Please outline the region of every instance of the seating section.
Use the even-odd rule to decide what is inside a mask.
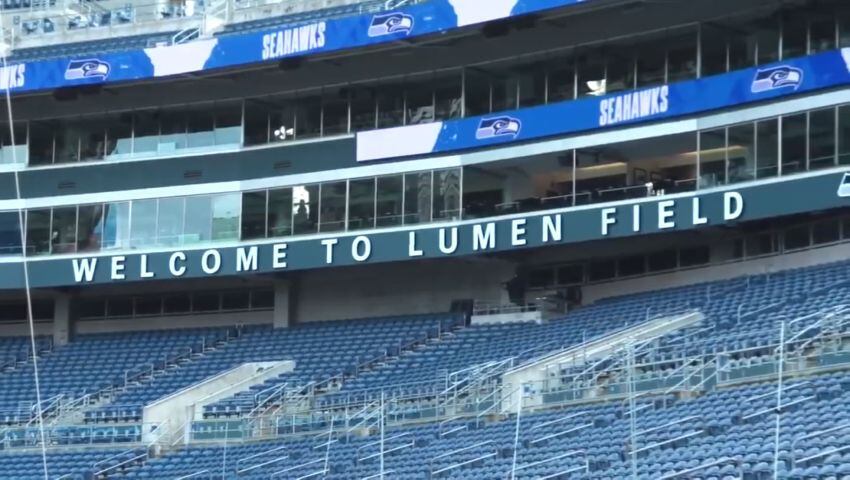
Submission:
[[[103,449],[99,450],[85,449],[86,450],[47,451],[47,459],[48,475],[50,479],[79,480],[90,478],[92,473],[120,465],[126,462],[129,468],[132,459],[144,453],[140,450]],[[5,454],[0,455],[0,470],[3,478],[18,480],[45,480],[45,475],[43,465],[43,459],[41,453],[28,452],[11,455]]]
[[[295,360],[295,371],[281,376],[239,396],[224,401],[212,407],[213,411],[240,411],[253,408],[255,393],[283,384],[303,385],[328,379],[341,374],[352,374],[359,366],[397,351],[404,345],[436,335],[441,328],[450,328],[455,322],[455,316],[444,314],[307,323],[288,329],[273,330],[267,326],[248,331],[238,340],[199,359],[152,380],[130,388],[115,398],[111,404],[92,414],[94,418],[117,420],[135,419],[140,416],[142,406],[164,396],[246,362],[284,360]]]
[[[287,7],[287,13],[283,15],[245,22],[233,23],[227,25],[221,34],[223,35],[233,33],[259,30],[286,24],[293,25],[346,16],[381,10],[387,2],[383,0],[363,0],[358,2],[315,10],[292,13],[296,8],[296,3]]]
[[[212,345],[226,337],[229,330],[221,328],[200,328],[168,331],[83,335],[68,345],[56,348],[53,352],[44,356],[38,363],[42,402],[47,407],[55,397],[61,395],[70,400],[111,387],[124,385],[125,381],[139,375],[164,368],[168,362],[178,357],[201,352],[205,345]],[[31,362],[0,376],[0,419],[8,424],[28,421],[36,400],[33,364]]]

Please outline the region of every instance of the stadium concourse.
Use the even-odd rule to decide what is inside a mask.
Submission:
[[[0,479],[21,480],[674,480],[850,480],[850,7],[845,0],[149,0],[2,0],[0,9],[0,345]]]

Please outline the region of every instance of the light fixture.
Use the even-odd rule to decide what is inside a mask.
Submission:
[[[285,140],[289,137],[294,135],[294,128],[286,128],[285,126],[281,126],[281,127],[275,130],[274,133],[275,138],[279,140]]]

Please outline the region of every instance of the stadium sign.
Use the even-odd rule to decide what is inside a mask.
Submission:
[[[367,131],[357,133],[357,160],[361,162],[457,151],[587,132],[608,128],[699,114],[844,85],[850,84],[850,47],[757,68],[750,68],[715,76],[642,89],[631,92],[589,97],[511,111],[509,115],[477,117]]]
[[[370,232],[296,237],[284,240],[166,251],[137,251],[112,255],[39,257],[28,261],[31,284],[35,287],[50,287],[177,278],[194,278],[276,272],[410,260],[446,258],[566,244],[647,234],[680,231],[799,213],[850,206],[850,173],[830,171],[752,183],[694,193],[645,198],[637,200],[475,220],[375,230]],[[0,262],[0,289],[20,288],[24,284],[20,258]]]

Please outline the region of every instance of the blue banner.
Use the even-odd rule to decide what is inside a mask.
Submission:
[[[590,0],[432,0],[425,3],[391,11],[316,21],[256,32],[226,35],[181,44],[115,53],[10,64],[0,70],[0,89],[9,89],[14,93],[83,85],[131,81],[211,70],[367,46],[446,31],[455,28],[583,3]]]
[[[850,47],[772,64],[689,81],[517,110],[490,115],[357,133],[357,161],[378,160],[468,149],[556,136],[690,115],[850,84]]]

